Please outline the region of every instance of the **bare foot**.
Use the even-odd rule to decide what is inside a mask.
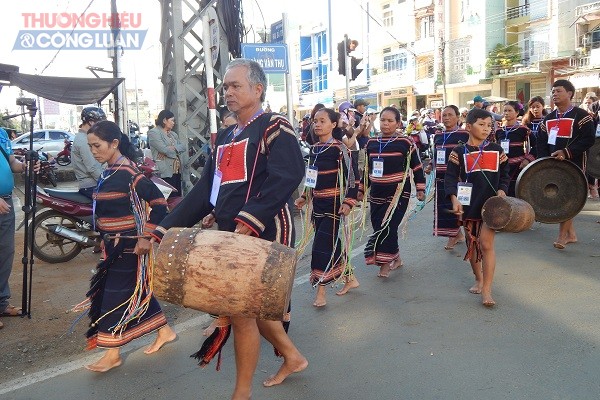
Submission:
[[[463,235],[462,234],[458,234],[458,235],[453,237],[449,237],[446,246],[443,247],[447,250],[453,250],[457,243],[465,242],[464,241],[465,239]]]
[[[340,296],[344,295],[350,290],[356,288],[358,288],[360,285],[357,279],[352,275],[347,277],[346,278],[344,286],[342,289],[336,292],[336,295]]]
[[[392,271],[399,268],[403,266],[403,261],[399,258],[397,258],[397,259],[390,263],[390,271]]]
[[[558,241],[558,240],[553,243],[553,247],[557,249],[562,250],[566,248],[567,242],[565,241]]]
[[[389,263],[385,263],[380,266],[380,270],[377,276],[380,277],[384,278],[388,278],[390,273],[390,265]]]
[[[318,307],[322,307],[326,305],[327,304],[326,299],[326,287],[324,286],[318,286],[317,291],[317,292],[313,306]]]
[[[576,236],[572,236],[572,237],[567,238],[566,242],[567,244],[570,243],[577,243],[578,240]]]
[[[105,355],[96,362],[94,364],[86,365],[85,368],[91,371],[98,372],[106,372],[114,368],[118,367],[122,364],[122,360],[117,352],[116,358],[111,354],[110,350],[105,353]]]
[[[262,383],[265,387],[269,387],[280,384],[290,375],[293,373],[297,373],[307,368],[308,362],[305,357],[300,356],[300,357],[294,360],[290,360],[286,359],[276,374],[271,376],[266,380]]]
[[[216,319],[213,319],[213,320],[209,326],[203,330],[203,336],[207,336],[206,337],[210,336],[214,332],[218,325],[217,324]]]
[[[496,304],[491,295],[491,293],[485,294],[482,293],[482,304],[486,307],[494,307]]]
[[[173,342],[177,337],[176,333],[173,330],[169,325],[165,325],[158,330],[158,334],[156,340],[147,348],[144,351],[145,354],[151,354],[156,352],[162,348],[166,343]]]
[[[470,293],[475,294],[481,294],[481,287],[480,283],[476,282],[469,290]]]

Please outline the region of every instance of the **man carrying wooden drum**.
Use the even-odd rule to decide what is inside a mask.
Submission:
[[[569,81],[560,79],[554,82],[551,93],[555,109],[545,117],[540,126],[539,138],[538,157],[551,156],[559,160],[570,160],[585,172],[584,163],[585,153],[595,142],[595,126],[592,117],[584,110],[571,104],[575,91],[573,84]],[[573,224],[573,219],[560,223],[558,239],[553,244],[556,249],[564,249],[567,244],[577,242],[577,238]]]
[[[221,132],[217,138],[212,156],[206,163],[201,178],[191,191],[182,201],[161,223],[153,233],[154,239],[160,241],[166,230],[172,227],[190,227],[212,214],[220,230],[255,236],[290,246],[294,244],[294,227],[290,200],[293,193],[304,177],[304,164],[294,130],[285,118],[277,114],[266,113],[261,109],[265,98],[266,76],[258,63],[245,59],[235,59],[227,67],[223,84],[224,96],[228,109],[236,114],[238,123]],[[253,376],[257,365],[260,349],[260,335],[266,338],[285,359],[279,371],[264,382],[264,386],[278,385],[290,374],[301,371],[308,366],[308,362],[290,340],[280,321],[259,320],[232,316],[237,377],[232,399],[250,399]]]

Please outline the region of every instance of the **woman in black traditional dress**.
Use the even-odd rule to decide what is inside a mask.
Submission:
[[[91,321],[88,333],[88,349],[99,347],[108,349],[101,359],[85,368],[98,372],[104,372],[121,365],[120,348],[134,339],[158,330],[158,337],[144,352],[148,354],[158,351],[164,344],[175,340],[176,334],[169,326],[158,302],[151,293],[151,269],[147,268],[151,257],[147,255],[151,249],[150,240],[143,238],[118,238],[118,236],[135,237],[151,233],[167,212],[167,202],[156,185],[142,174],[131,160],[134,149],[127,138],[114,122],[102,121],[94,125],[88,132],[88,143],[95,159],[108,165],[101,176],[94,194],[94,207],[96,227],[101,234],[110,234],[114,239],[104,238],[105,260],[99,264],[87,295],[91,302],[89,313]]]
[[[407,209],[411,191],[410,169],[414,176],[417,192],[417,198],[421,201],[425,199],[425,180],[421,161],[416,146],[410,138],[397,132],[401,122],[401,116],[399,111],[392,107],[385,107],[380,114],[380,128],[382,133],[380,137],[370,139],[366,145],[368,165],[368,184],[371,221],[374,233],[370,236],[364,252],[367,265],[378,265],[380,270],[377,276],[387,278],[391,270],[398,268],[402,265],[399,252],[398,237],[398,229]]]
[[[312,219],[315,231],[313,242],[311,265],[311,283],[318,288],[313,306],[318,307],[326,306],[326,286],[343,276],[346,284],[337,294],[342,296],[351,289],[360,286],[349,265],[347,257],[349,256],[348,242],[342,243],[343,238],[340,232],[341,216],[348,216],[356,201],[359,185],[357,163],[346,146],[342,142],[342,132],[336,127],[341,116],[332,109],[324,108],[316,113],[314,119],[314,132],[319,141],[311,147],[309,163],[305,184],[306,188],[305,193],[295,201],[296,208],[302,208],[308,200],[312,200]]]
[[[528,103],[528,109],[522,120],[522,124],[527,127],[530,131],[529,139],[530,149],[529,153],[536,158],[538,157],[538,144],[537,140],[538,136],[539,128],[547,112],[544,99],[540,96],[535,96],[530,99]]]
[[[529,128],[519,123],[518,118],[522,112],[521,105],[516,101],[509,101],[505,103],[503,111],[505,125],[495,131],[496,143],[500,144],[508,158],[509,162],[509,167],[510,183],[508,192],[508,196],[515,196],[516,181],[521,170],[536,158],[528,152],[530,148],[529,139],[530,133]]]
[[[447,211],[452,209],[452,204],[450,200],[446,195],[444,189],[444,180],[447,167],[447,163],[451,152],[457,145],[466,143],[469,138],[468,132],[460,128],[459,123],[460,114],[458,108],[452,104],[444,108],[442,112],[442,122],[445,128],[436,132],[433,139],[435,148],[432,161],[435,168],[435,182],[436,188],[434,214],[434,221],[433,236],[439,236],[448,237],[448,241],[444,248],[447,250],[453,249],[458,242],[464,241],[464,236],[460,231],[459,221],[457,216]],[[430,163],[427,167],[426,172],[430,172],[432,168]]]

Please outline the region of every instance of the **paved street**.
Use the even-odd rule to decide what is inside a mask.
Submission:
[[[281,361],[275,358],[271,347],[264,342],[255,380],[254,399],[597,399],[600,393],[600,310],[597,306],[600,290],[600,202],[590,202],[575,221],[580,241],[561,252],[551,248],[558,226],[535,224],[533,230],[519,234],[500,233],[496,238],[498,262],[494,287],[496,309],[485,309],[480,303],[480,297],[466,292],[473,280],[468,263],[462,262],[463,246],[449,252],[443,249],[445,239],[431,237],[432,203],[410,223],[407,236],[400,244],[405,266],[385,281],[376,277],[376,270],[365,268],[359,241],[353,257],[361,287],[342,298],[328,292],[328,305],[322,309],[312,307],[313,292],[307,282],[308,258],[304,257],[299,266],[293,298],[293,319],[289,334],[310,362],[308,369],[290,378],[281,386],[264,389],[260,383],[278,368]],[[140,348],[151,340],[134,342],[127,350],[124,365],[106,374],[94,374],[80,367],[99,356],[86,354],[84,359],[0,385],[0,398],[5,399],[206,399],[228,399],[233,386],[234,368],[232,339],[224,351],[222,370],[216,373],[214,363],[201,370],[188,356],[197,349],[208,317],[200,315],[176,326],[180,339],[154,356],[145,356]]]

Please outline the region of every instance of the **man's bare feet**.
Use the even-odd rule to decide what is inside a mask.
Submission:
[[[384,278],[388,278],[390,273],[390,263],[385,263],[381,265],[380,266],[380,270],[377,276],[380,277]]]
[[[482,304],[486,307],[494,307],[496,304],[491,295],[491,293],[482,293]]]
[[[327,304],[326,299],[326,287],[321,285],[319,285],[317,289],[315,300],[313,304],[313,306],[318,307],[322,307],[326,305]]]
[[[209,337],[214,332],[218,325],[217,324],[217,319],[213,319],[213,320],[209,326],[203,330],[203,336]]]
[[[561,250],[566,248],[566,246],[570,243],[577,243],[578,240],[576,236],[572,235],[574,236],[560,237],[553,243],[554,247]]]
[[[148,347],[144,351],[145,354],[151,354],[156,352],[162,348],[166,343],[173,342],[177,337],[176,333],[169,325],[165,325],[158,330],[158,334],[156,340]]]
[[[104,355],[104,356],[94,363],[89,365],[86,365],[85,368],[91,371],[98,372],[106,372],[114,368],[118,367],[122,364],[122,360],[119,353],[117,348],[116,357],[115,354],[114,349],[109,349]]]
[[[344,287],[340,290],[336,292],[336,295],[340,296],[344,295],[350,290],[356,288],[358,288],[360,285],[358,281],[355,277],[356,276],[352,275],[345,278],[345,282]]]
[[[481,294],[481,284],[478,282],[477,282],[469,289],[469,293],[476,294]]]
[[[263,386],[268,387],[280,384],[291,374],[300,372],[307,368],[308,362],[305,357],[300,356],[298,359],[292,360],[286,359],[276,374],[271,376],[263,382]]]

